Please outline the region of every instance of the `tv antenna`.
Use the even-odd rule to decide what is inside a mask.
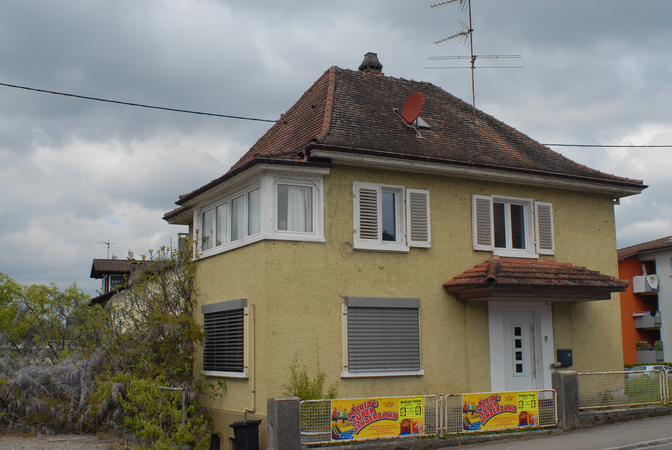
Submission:
[[[103,244],[107,246],[107,259],[110,259],[110,247],[119,243],[111,240],[106,240],[108,241],[97,241],[97,244]]]
[[[471,68],[472,106],[475,121],[475,91],[474,70],[477,68],[522,68],[522,66],[505,66],[475,67],[476,58],[489,59],[499,59],[520,58],[520,55],[475,55],[473,48],[473,34],[471,4],[471,0],[445,0],[429,6],[435,8],[454,3],[459,3],[459,8],[463,13],[468,11],[468,25],[461,21],[462,29],[439,39],[434,40],[434,44],[439,45],[452,40],[458,40],[463,45],[469,44],[470,48],[470,56],[443,56],[429,57],[429,60],[457,60],[470,59],[470,67],[425,67],[425,69],[456,69]]]

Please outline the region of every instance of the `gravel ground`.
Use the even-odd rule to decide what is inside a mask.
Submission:
[[[139,447],[126,443],[112,436],[103,434],[97,435],[84,435],[66,434],[46,436],[37,436],[25,434],[10,433],[8,434],[0,434],[0,450],[88,450],[95,449],[118,450],[135,450]]]

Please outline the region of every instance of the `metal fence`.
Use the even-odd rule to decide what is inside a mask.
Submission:
[[[300,423],[301,421],[301,443],[305,445],[308,444],[323,444],[332,442],[332,417],[331,400],[322,399],[320,400],[306,400],[301,402]],[[387,398],[397,398],[422,397],[424,406],[423,419],[424,417],[424,427],[421,433],[415,434],[412,437],[427,436],[433,436],[438,434],[439,426],[438,416],[439,414],[437,395],[420,395],[418,396],[384,397]],[[363,439],[340,439],[336,442],[342,443],[356,441],[360,441]],[[360,399],[337,399],[340,401],[346,401],[351,400],[355,401]],[[389,439],[402,436],[387,436],[383,439]]]
[[[662,372],[654,371],[624,371],[602,372],[578,373],[579,403],[579,410],[600,409],[654,405],[665,405],[669,403],[670,386],[672,379],[668,378]]]
[[[464,428],[464,420],[462,394],[448,394],[442,399],[444,415],[443,427],[441,431],[445,434],[453,434],[473,432]],[[557,425],[557,395],[554,389],[548,390],[537,390],[538,424],[534,427],[553,427]],[[505,429],[506,428],[488,428],[487,432]],[[485,397],[491,393],[483,393]]]
[[[438,398],[434,395],[414,396],[410,397],[424,397],[424,430],[420,433],[412,436],[435,436],[473,432],[464,426],[463,394],[441,394]],[[332,438],[332,426],[342,419],[345,424],[345,418],[338,418],[333,416],[331,400],[302,400],[300,413],[301,429],[301,443],[305,445],[333,443]],[[538,423],[533,427],[553,427],[557,425],[557,394],[553,389],[537,391],[537,401]],[[340,439],[336,442],[345,442],[359,441],[363,439]],[[488,428],[487,432],[501,430],[506,428]],[[381,438],[387,439],[405,436],[386,436]],[[356,401],[361,399],[338,399],[339,401],[350,400]],[[403,397],[385,397],[388,398],[408,398],[408,395]],[[493,394],[483,392],[484,396]]]

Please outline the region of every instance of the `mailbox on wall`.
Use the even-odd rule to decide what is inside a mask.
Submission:
[[[563,367],[568,367],[573,365],[572,350],[570,349],[558,349],[557,352],[557,361],[562,364],[560,365]]]

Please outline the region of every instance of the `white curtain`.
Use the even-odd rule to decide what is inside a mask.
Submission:
[[[313,232],[312,201],[312,188],[308,187],[300,186],[280,185],[278,190],[279,202],[281,206],[284,202],[284,196],[286,199],[286,227],[282,228],[282,223],[279,228],[289,231],[308,232]]]

